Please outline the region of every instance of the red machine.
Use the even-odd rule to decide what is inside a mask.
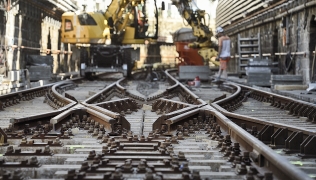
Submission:
[[[193,32],[191,28],[182,28],[178,30],[173,34],[173,40],[176,47],[176,50],[179,54],[179,56],[175,59],[178,60],[178,69],[179,79],[191,80],[195,77],[197,76],[202,80],[208,80],[209,78],[210,71],[209,67],[204,65],[205,61],[204,63],[203,57],[199,54],[199,49],[197,48],[190,48],[189,45],[190,43],[195,42],[197,38],[193,35]]]
[[[177,57],[175,58],[179,61],[178,66],[185,65],[204,65],[202,57],[198,54],[198,49],[189,48],[188,44],[191,42],[175,42],[176,47],[176,51],[179,53],[179,57]]]
[[[178,65],[180,66],[183,65],[204,65],[203,59],[202,58],[198,53],[198,49],[192,48],[189,47],[189,44],[196,41],[197,38],[193,35],[193,32],[191,28],[182,28],[173,33],[173,39],[174,43],[176,46],[176,50],[179,54],[179,57],[175,57],[177,58],[175,59],[179,61]]]

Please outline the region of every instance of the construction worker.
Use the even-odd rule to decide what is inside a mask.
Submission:
[[[216,57],[216,61],[220,61],[220,65],[219,69],[218,76],[215,81],[215,82],[220,80],[221,75],[223,74],[224,78],[227,79],[227,63],[229,62],[230,58],[230,38],[224,33],[224,29],[221,27],[217,27],[216,30],[216,36],[218,39],[218,43],[219,47],[218,52],[218,56]]]

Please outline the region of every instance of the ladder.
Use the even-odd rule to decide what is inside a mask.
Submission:
[[[238,48],[239,56],[238,69],[238,73],[241,75],[246,73],[246,68],[250,59],[254,58],[252,57],[257,57],[261,58],[262,54],[261,56],[260,37],[260,32],[259,34],[258,32],[257,37],[245,38],[241,38],[240,34],[238,34]]]

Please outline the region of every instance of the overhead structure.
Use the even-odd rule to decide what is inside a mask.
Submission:
[[[218,4],[216,12],[216,25],[218,26],[225,27],[235,23],[236,22],[250,15],[258,12],[268,6],[273,1],[267,0],[240,0],[236,2],[237,1],[231,0],[227,0],[223,1],[219,1]]]
[[[78,8],[76,4],[72,2],[74,1],[71,0],[45,0],[56,6],[57,8],[58,9],[65,12],[69,11],[73,11],[73,12],[78,10]]]

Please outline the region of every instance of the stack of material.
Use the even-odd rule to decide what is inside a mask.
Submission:
[[[278,85],[302,85],[303,83],[303,76],[301,75],[271,75],[271,88],[275,89],[275,86]]]
[[[271,69],[272,65],[271,60],[267,59],[255,58],[251,59],[250,59],[246,68],[247,82],[247,84],[251,85],[262,86],[270,86]]]
[[[27,64],[26,67],[28,70],[30,74],[30,79],[31,81],[46,80],[51,80],[52,78],[53,59],[53,57],[51,56],[30,55],[29,55],[26,60],[27,60]]]

